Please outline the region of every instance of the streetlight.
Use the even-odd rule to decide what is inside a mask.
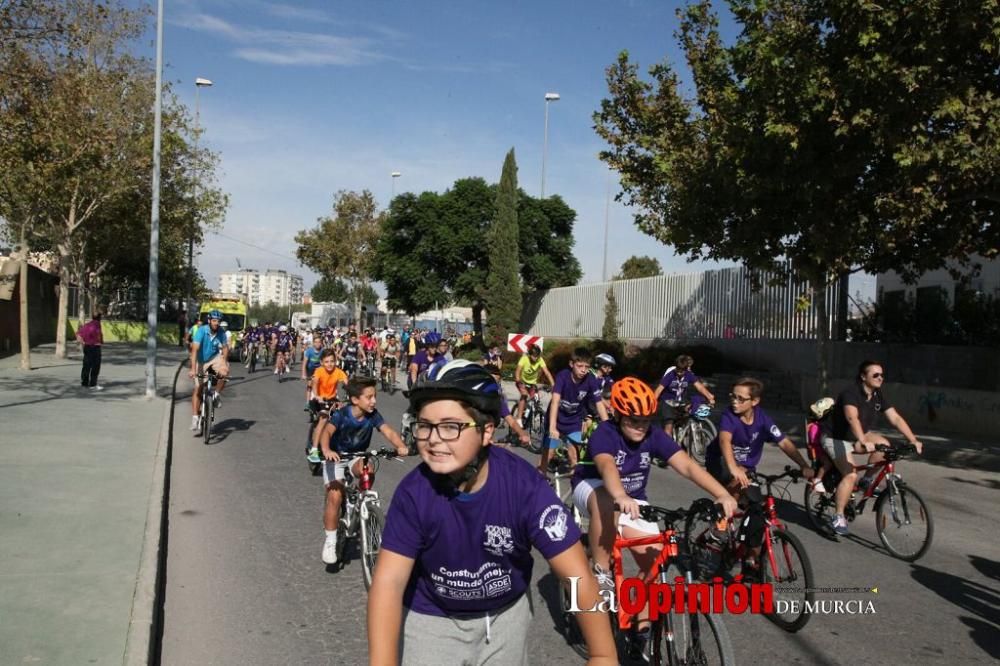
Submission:
[[[547,154],[548,128],[549,103],[553,101],[558,101],[561,96],[557,93],[551,92],[545,94],[544,98],[545,102],[545,118],[544,129],[543,152],[542,164],[541,185],[541,198],[545,199],[545,174]]]
[[[395,196],[395,185],[396,179],[401,176],[401,172],[394,171],[391,172],[392,184],[392,193],[390,201],[390,206],[392,200]]]
[[[155,91],[152,190],[148,293],[147,298],[147,339],[145,397],[153,399],[156,395],[156,365],[158,308],[159,304],[158,291],[158,280],[160,201],[160,160],[162,105],[162,84],[163,0],[158,0],[157,17]]]
[[[200,170],[196,167],[194,186],[194,208],[192,216],[192,226],[189,237],[188,270],[186,296],[186,308],[188,316],[188,325],[191,325],[194,314],[192,306],[193,276],[193,251],[194,231],[197,221],[198,204],[197,199],[200,174]],[[196,106],[194,152],[196,166],[198,162],[198,144],[200,132],[200,88],[205,87],[212,87],[213,81],[197,76],[195,80],[196,90]]]
[[[611,195],[611,168],[609,167],[607,176],[606,197],[605,223],[604,232],[603,264],[602,267],[602,282],[607,282],[607,259],[608,243],[609,221],[609,214]]]

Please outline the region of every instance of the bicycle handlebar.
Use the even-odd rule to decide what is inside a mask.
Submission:
[[[786,465],[782,474],[774,475],[769,475],[754,471],[747,470],[748,475],[756,480],[763,480],[769,486],[781,479],[787,477],[791,479],[792,483],[797,483],[802,477],[801,471],[790,466]]]
[[[639,505],[639,512],[642,519],[652,522],[663,522],[668,528],[675,523],[684,521],[690,512],[691,507],[683,507],[676,509],[670,509],[654,505]],[[725,517],[725,513],[721,504],[716,503],[712,505],[712,520],[717,520]],[[616,502],[615,509],[621,511],[621,507]]]

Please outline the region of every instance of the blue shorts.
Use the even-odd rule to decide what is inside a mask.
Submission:
[[[564,442],[578,445],[582,444],[582,431],[574,431],[567,433],[560,433],[560,439],[553,438],[550,436],[546,438],[547,448],[552,449],[558,449]]]

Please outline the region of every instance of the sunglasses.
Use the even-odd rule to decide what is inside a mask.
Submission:
[[[745,397],[732,393],[728,396],[731,400],[739,402],[741,404],[752,401],[753,397]]]
[[[879,379],[884,377],[884,373],[873,373],[873,374],[869,376],[873,379]]]

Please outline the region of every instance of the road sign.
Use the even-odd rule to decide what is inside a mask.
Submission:
[[[527,334],[509,334],[508,339],[507,350],[522,353],[527,353],[530,346],[537,345],[542,348],[544,344],[544,337],[538,336],[534,336]]]

